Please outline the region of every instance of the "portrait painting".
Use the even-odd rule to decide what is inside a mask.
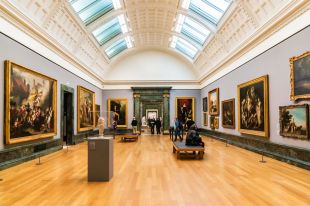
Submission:
[[[95,105],[95,127],[99,126],[98,125],[98,121],[101,115],[100,110],[100,105]]]
[[[209,104],[209,114],[212,115],[219,115],[219,88],[216,88],[211,91],[210,90],[208,94]]]
[[[301,105],[281,106],[279,107],[280,127],[280,135],[286,137],[296,138],[304,140],[307,140],[309,137],[309,108],[307,104],[303,104],[305,105]]]
[[[268,76],[266,75],[242,84],[238,85],[238,91],[237,89],[238,97],[238,126],[239,132],[247,134],[257,135],[258,136],[269,137],[269,130],[268,97]]]
[[[208,99],[209,98],[205,97],[202,99],[203,105],[203,112],[208,112]]]
[[[203,112],[203,124],[204,126],[208,126],[208,113],[207,112]]]
[[[194,97],[176,97],[175,104],[175,113],[177,118],[178,118],[184,125],[187,120],[187,119],[191,119],[194,121],[195,116],[194,115],[195,113],[194,108]]]
[[[223,101],[222,102],[222,127],[227,128],[234,129],[235,127],[235,98]]]
[[[218,117],[212,116],[210,116],[210,128],[213,129],[218,129],[219,127],[219,121]]]
[[[291,100],[304,99],[309,99],[310,97],[310,53],[309,51],[299,56],[290,58],[290,69],[291,89]]]
[[[80,132],[86,131],[94,129],[95,125],[95,93],[92,91],[81,86],[78,86],[78,105],[77,107],[78,111],[78,115],[77,120],[78,120],[77,124],[78,126],[77,131]]]
[[[56,80],[27,68],[9,61],[5,61],[5,134],[6,144],[11,144],[33,140],[35,139],[51,137],[55,136],[57,132],[56,124],[57,116],[57,82]]]
[[[108,126],[111,127],[113,123],[109,120],[115,121],[117,123],[117,127],[127,127],[127,123],[128,105],[128,100],[124,98],[114,99],[109,98],[108,101],[108,116],[109,114],[108,121]],[[109,116],[112,115],[112,117]]]

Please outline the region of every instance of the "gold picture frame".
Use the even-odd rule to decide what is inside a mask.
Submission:
[[[219,114],[219,88],[216,88],[208,92],[208,103],[209,115],[218,116]]]
[[[78,91],[77,100],[77,132],[82,132],[91,130],[95,128],[95,93],[92,91],[82,86],[77,86]]]
[[[112,118],[114,121],[115,117],[117,121],[117,127],[120,128],[127,128],[128,124],[128,102],[127,98],[109,98],[108,101],[108,127],[112,127]],[[111,116],[112,115],[114,116]]]
[[[222,113],[222,127],[224,128],[235,129],[235,99],[233,98],[231,99],[227,99],[229,100],[222,101],[221,109]]]
[[[191,118],[194,122],[195,120],[195,97],[189,96],[185,96],[183,97],[176,97],[175,100],[175,117],[177,117],[181,122],[185,124],[187,118]]]
[[[39,139],[52,137],[57,135],[57,80],[40,73],[33,70],[7,60],[5,62],[5,118],[4,129],[6,144],[14,144]]]
[[[302,72],[303,68],[304,67],[309,69],[310,65],[310,52],[308,51],[302,54],[302,55],[290,58],[290,74],[291,92],[290,99],[294,101],[300,99],[309,99],[310,97],[310,88],[306,88],[308,87],[306,86],[310,84],[310,74],[306,73],[307,72]]]
[[[269,137],[269,98],[268,75],[266,75],[238,85],[237,89],[238,99],[238,131],[241,133],[255,135],[265,137]]]
[[[203,126],[208,126],[208,113],[207,112],[203,112]]]

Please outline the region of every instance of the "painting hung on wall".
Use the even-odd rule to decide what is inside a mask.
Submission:
[[[203,124],[204,126],[208,126],[208,116],[207,112],[204,112],[203,115]]]
[[[156,109],[146,109],[146,116],[148,120],[151,119],[157,119],[158,115],[158,110]]]
[[[57,132],[56,126],[57,102],[57,81],[49,77],[9,61],[5,61],[5,134],[6,144],[10,144],[28,141],[41,138],[45,138],[55,136]]]
[[[219,127],[219,121],[218,117],[212,116],[210,116],[210,128],[213,129],[218,129]]]
[[[280,135],[282,136],[296,138],[307,140],[309,137],[309,108],[307,104],[303,105],[299,105],[283,106],[279,107],[280,127]]]
[[[209,114],[212,115],[219,115],[219,88],[217,88],[211,91],[210,90],[208,94],[209,104]]]
[[[202,99],[203,103],[203,112],[208,112],[208,99],[209,98],[205,97]]]
[[[97,127],[99,118],[100,118],[100,105],[95,105],[95,127]]]
[[[113,123],[113,122],[110,121],[116,121],[117,123],[117,127],[127,127],[127,122],[128,104],[128,100],[126,99],[108,99],[108,117],[108,126],[111,127]],[[109,116],[112,115],[112,117]]]
[[[77,131],[80,132],[90,130],[94,128],[95,126],[95,93],[81,86],[78,86],[78,107],[77,105],[78,110],[77,125],[78,123]]]
[[[185,123],[187,119],[192,119],[193,121],[195,117],[194,116],[195,111],[194,110],[194,97],[176,97],[175,104],[175,108],[176,116],[183,124]]]
[[[234,129],[235,127],[235,99],[230,99],[228,100],[222,101],[222,126],[225,128],[229,128]]]
[[[310,98],[310,53],[309,51],[299,56],[290,58],[290,66],[291,86],[291,100],[303,99],[307,99]]]
[[[268,76],[266,75],[242,84],[238,86],[238,113],[239,111],[238,120],[238,128],[241,133],[256,135],[265,137],[269,137],[269,126],[268,103]]]

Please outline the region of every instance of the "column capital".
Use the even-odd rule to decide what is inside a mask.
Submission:
[[[140,94],[133,94],[133,97],[136,98],[140,98]]]
[[[171,94],[163,94],[163,97],[168,97],[169,99],[170,95]]]

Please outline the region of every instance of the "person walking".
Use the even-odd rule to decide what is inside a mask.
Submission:
[[[154,118],[150,120],[151,134],[154,134],[155,120],[155,118]]]
[[[133,130],[133,134],[137,134],[137,125],[138,123],[135,117],[133,117],[133,119],[131,123],[132,128]]]
[[[161,122],[159,118],[157,118],[155,122],[156,128],[156,133],[159,134],[160,134],[161,124]]]
[[[175,137],[174,141],[176,141],[178,136],[182,142],[183,138],[181,136],[180,131],[181,133],[182,124],[176,116],[175,121],[175,126],[174,124],[175,129],[174,132],[175,130],[174,134],[175,132]]]

